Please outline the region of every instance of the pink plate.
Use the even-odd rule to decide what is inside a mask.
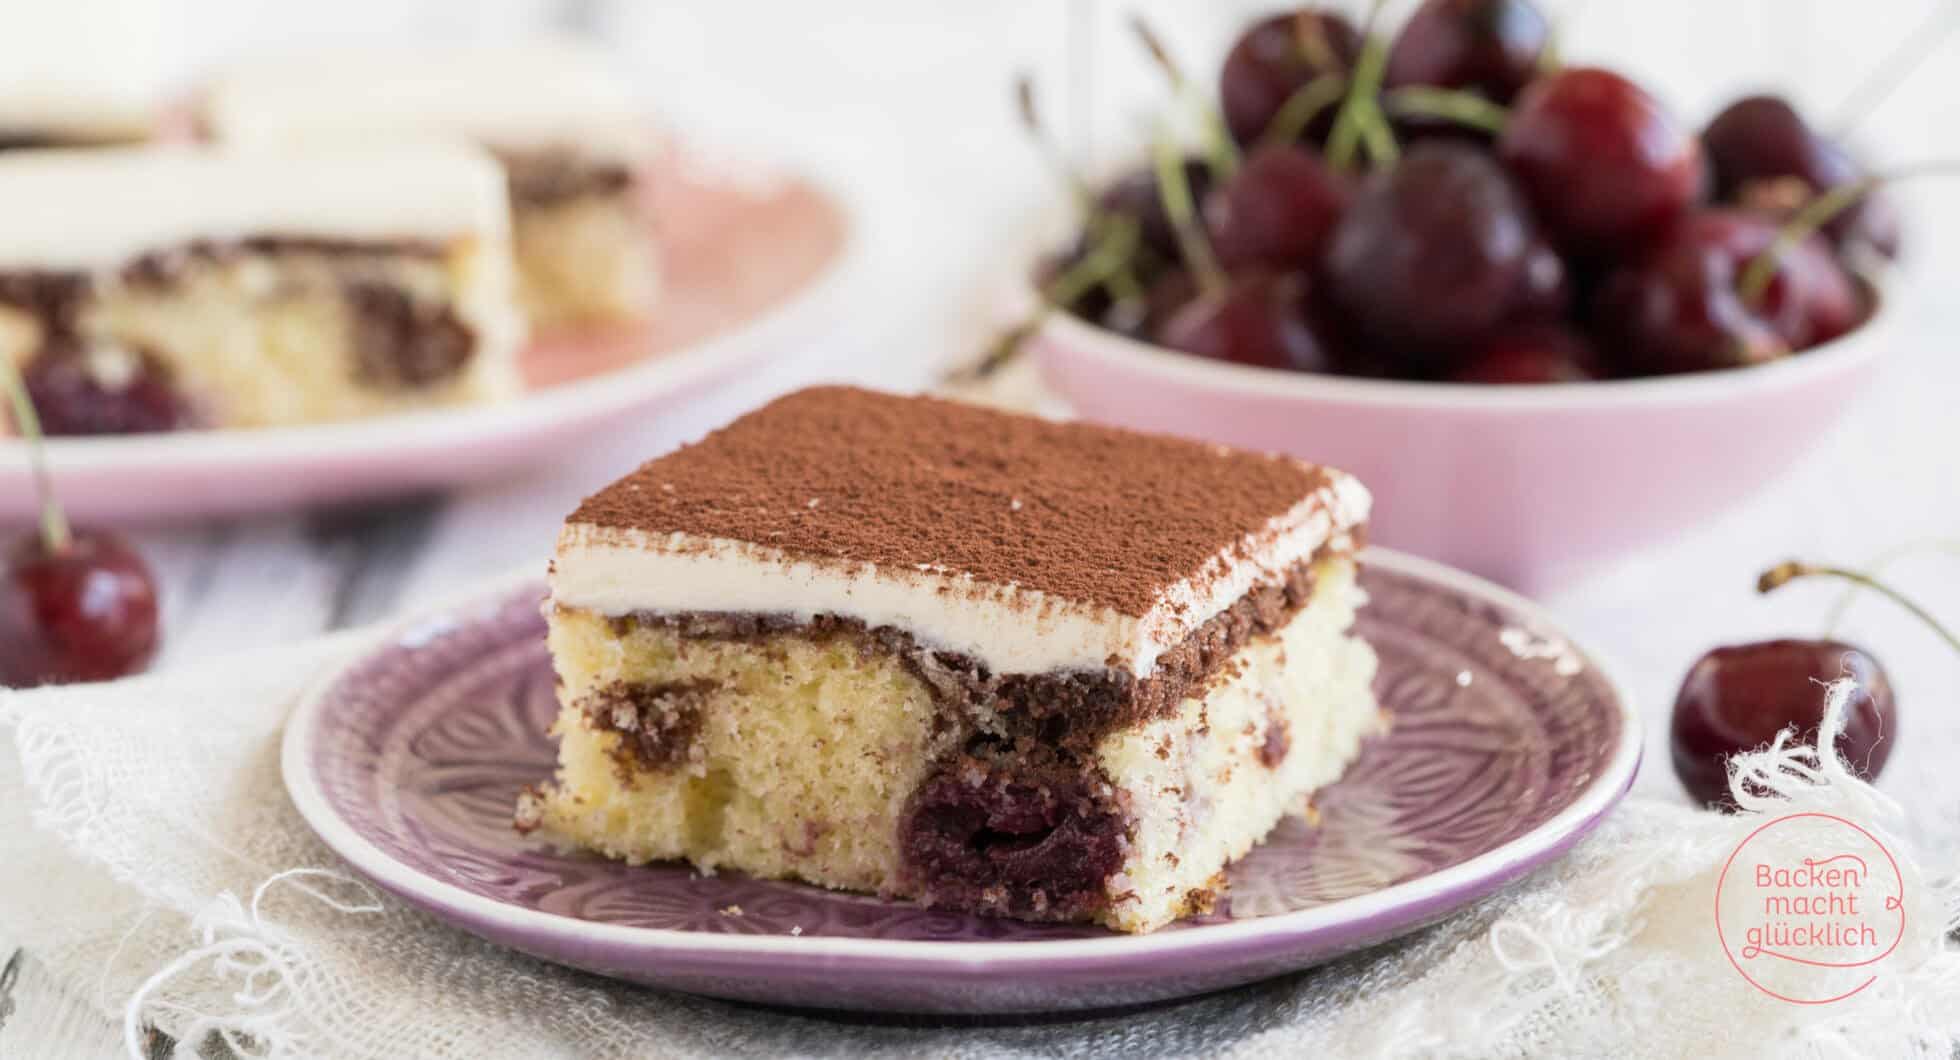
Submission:
[[[1803,455],[1868,382],[1888,338],[1893,313],[1882,298],[1872,320],[1842,339],[1771,364],[1731,371],[1648,379],[1539,385],[1470,385],[1406,382],[1300,374],[1208,361],[1132,340],[1057,313],[1034,341],[1044,378],[1085,418],[1299,456],[1355,472],[1376,496],[1370,539],[1533,591],[1543,590],[1644,545],[1690,531],[1753,494]]]
[[[567,445],[674,409],[763,360],[790,352],[837,321],[849,287],[864,280],[869,250],[856,181],[809,174],[737,172],[671,152],[649,182],[663,255],[664,297],[651,326],[546,338],[524,354],[525,396],[501,405],[428,412],[312,427],[53,440],[49,455],[62,498],[73,517],[96,521],[189,518],[389,495],[486,479],[547,461]],[[35,504],[24,447],[15,439],[0,439],[0,519],[26,519]]]

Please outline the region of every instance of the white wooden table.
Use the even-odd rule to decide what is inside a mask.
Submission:
[[[1062,12],[1037,0],[1000,5],[867,1],[847,21],[826,6],[769,8],[770,33],[756,33],[746,4],[668,3],[615,26],[615,40],[645,61],[644,75],[673,113],[712,114],[720,92],[764,97],[784,120],[899,141],[907,201],[890,203],[914,237],[904,261],[917,303],[868,306],[849,331],[690,412],[565,455],[554,467],[499,485],[357,509],[145,530],[136,535],[163,581],[166,645],[161,666],[300,639],[417,606],[471,580],[527,564],[541,570],[559,521],[581,496],[638,462],[801,380],[852,379],[905,390],[928,383],[937,360],[976,347],[987,285],[1022,248],[999,234],[1020,230],[1031,206],[1053,193],[1015,129],[1005,101],[1009,70],[1032,65],[1058,86]],[[1665,753],[1665,721],[1676,683],[1694,657],[1715,644],[1816,629],[1831,593],[1797,587],[1764,601],[1749,591],[1755,571],[1790,554],[1857,564],[1904,542],[1960,537],[1960,287],[1960,188],[1930,184],[1911,189],[1913,261],[1899,341],[1880,384],[1797,472],[1735,512],[1545,600],[1580,636],[1620,662],[1651,726],[1640,792],[1679,797]],[[1937,0],[1773,0],[1710,6],[1685,0],[1594,0],[1572,30],[1570,55],[1638,55],[1641,68],[1695,115],[1749,81],[1802,75],[1802,96],[1815,102],[1841,98],[1863,68],[1836,56],[1878,57]],[[1906,735],[1882,785],[1920,809],[1928,825],[1960,837],[1960,664],[1926,632],[1874,601],[1860,605],[1847,632],[1879,653],[1899,689]],[[92,1012],[39,979],[31,954],[0,982],[0,1058],[31,1054],[26,1043],[64,1042],[69,1056],[110,1055],[120,1036]],[[1935,64],[1920,74],[1862,130],[1892,160],[1960,156],[1954,77]],[[1896,567],[1907,590],[1960,622],[1960,561],[1925,555]],[[1110,55],[1128,48],[1112,27],[1098,56],[1101,95],[1132,98],[1149,77]],[[1173,26],[1194,14],[1166,1],[1142,5]],[[1191,35],[1193,67],[1222,32],[1202,27]],[[1103,113],[1133,112],[1104,98]],[[0,937],[0,967],[13,951]]]

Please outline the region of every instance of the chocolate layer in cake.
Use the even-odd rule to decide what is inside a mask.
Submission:
[[[863,652],[882,652],[899,659],[926,685],[945,717],[1009,740],[1031,738],[1074,750],[1089,749],[1112,729],[1127,728],[1167,714],[1199,690],[1251,639],[1277,631],[1309,601],[1313,588],[1313,559],[1290,567],[1283,581],[1255,588],[1160,656],[1154,672],[1141,679],[1127,672],[1106,669],[995,674],[980,660],[959,652],[920,646],[910,632],[890,626],[871,628],[854,619],[825,613],[804,621],[789,615],[638,612],[609,619],[620,636],[645,625],[670,628],[686,639],[758,640],[787,635],[822,641],[849,639]]]

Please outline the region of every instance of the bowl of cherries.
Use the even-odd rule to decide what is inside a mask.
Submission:
[[[1273,14],[1246,29],[1226,56],[1200,149],[1189,153],[1164,135],[1146,163],[1102,187],[1082,186],[1079,235],[1035,272],[1043,313],[1027,337],[1046,381],[1088,418],[1298,455],[1356,472],[1377,493],[1374,539],[1529,588],[1541,587],[1712,516],[1773,479],[1848,406],[1872,371],[1888,315],[1877,279],[1898,249],[1897,225],[1875,179],[1780,97],[1739,99],[1697,132],[1621,72],[1557,62],[1547,21],[1530,0],[1425,0],[1399,29],[1360,28],[1333,11],[1312,7]]]

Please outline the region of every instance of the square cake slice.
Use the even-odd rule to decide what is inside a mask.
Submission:
[[[1371,694],[1375,655],[1348,631],[1360,601],[1355,562],[1370,497],[1355,478],[1298,461],[1089,425],[1057,423],[935,400],[826,387],[792,394],[638,471],[587,500],[569,519],[556,546],[546,612],[561,701],[558,776],[519,801],[517,824],[629,862],[667,859],[915,900],[936,908],[1147,931],[1211,908],[1227,868],[1348,766],[1384,720]]]
[[[0,155],[0,354],[22,370],[51,432],[71,434],[132,433],[188,427],[257,427],[343,420],[385,412],[499,399],[515,393],[522,318],[513,296],[507,210],[501,172],[492,158],[466,145],[342,149],[281,157],[239,156],[173,147],[17,152]]]
[[[227,148],[300,151],[325,144],[458,138],[479,144],[497,157],[507,172],[521,298],[533,323],[541,327],[633,322],[651,314],[659,287],[658,261],[645,208],[649,190],[642,185],[653,152],[647,117],[634,92],[597,51],[570,41],[545,39],[519,43],[405,50],[336,50],[264,58],[239,65],[217,77],[207,93],[199,118],[209,136]]]

